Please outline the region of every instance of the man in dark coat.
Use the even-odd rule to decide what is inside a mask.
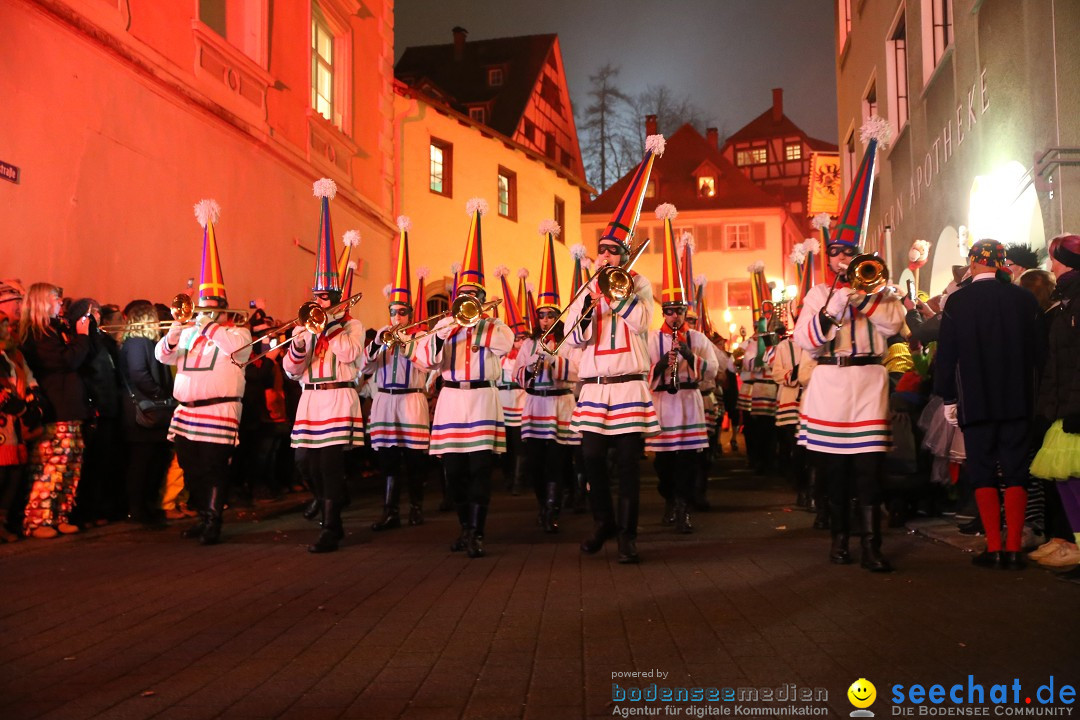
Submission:
[[[1020,548],[1027,498],[1028,462],[1028,434],[1034,406],[1035,374],[1043,355],[1040,308],[1032,293],[1014,285],[1005,267],[1006,251],[1000,242],[982,239],[969,252],[971,283],[950,295],[943,311],[937,352],[934,391],[944,399],[946,419],[962,428],[967,454],[966,467],[975,489],[975,498],[986,535],[987,549],[972,560],[976,565],[1023,569],[1025,562]],[[1005,487],[1004,499],[1007,534],[1003,553],[997,470]]]

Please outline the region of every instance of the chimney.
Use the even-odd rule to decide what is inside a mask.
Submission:
[[[456,25],[452,30],[454,41],[454,58],[455,62],[461,62],[463,58],[466,39],[468,32],[465,28]]]
[[[657,115],[653,114],[650,114],[645,116],[645,125],[646,137],[658,134],[658,130]]]
[[[706,139],[710,146],[716,149],[719,149],[719,137],[718,128],[714,127],[706,128]]]
[[[772,115],[773,120],[778,122],[782,119],[783,113],[783,88],[774,88],[772,91],[773,98]]]

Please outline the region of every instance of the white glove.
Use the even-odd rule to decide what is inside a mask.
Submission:
[[[195,320],[195,324],[197,328],[202,329],[213,320],[209,313],[201,313],[196,316]]]
[[[170,326],[167,335],[167,343],[171,346],[176,346],[179,342],[182,331],[181,323],[175,320]]]
[[[954,402],[954,404],[945,404],[943,407],[943,413],[947,423],[954,427],[958,427],[957,406]]]
[[[306,349],[307,339],[306,334],[310,334],[303,325],[297,325],[292,330],[291,335],[294,339],[292,343],[298,352],[302,352]]]
[[[840,318],[845,313],[850,301],[855,292],[850,288],[837,288],[825,308],[827,314],[834,318]]]
[[[445,341],[458,326],[453,317],[445,317],[438,322],[435,326],[434,333],[436,337]]]

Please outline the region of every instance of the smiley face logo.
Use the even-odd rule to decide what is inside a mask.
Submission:
[[[874,702],[876,698],[876,688],[871,682],[864,678],[860,678],[851,685],[848,689],[847,695],[850,702],[855,708],[862,709],[870,707]],[[872,715],[871,713],[860,712],[862,713],[852,713],[853,716]]]

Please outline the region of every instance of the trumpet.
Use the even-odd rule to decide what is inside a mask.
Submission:
[[[843,274],[851,286],[853,290],[870,295],[882,292],[887,286],[889,278],[888,268],[883,260],[875,254],[861,254],[854,257]],[[835,277],[824,305],[826,308],[834,292],[841,273],[837,273]],[[837,328],[844,326],[842,318],[829,317]]]
[[[451,316],[460,327],[469,328],[478,324],[482,318],[483,313],[499,306],[503,300],[500,298],[482,304],[478,299],[470,295],[460,295],[454,301],[449,309],[423,320],[406,325],[397,327],[387,332],[391,334],[396,343],[403,345],[413,340],[417,340],[427,337],[435,332],[435,322]],[[404,332],[424,324],[430,324],[429,329],[408,337],[404,336]]]
[[[592,281],[596,282],[598,290],[602,293],[609,303],[621,301],[634,292],[634,281],[629,272],[651,240],[647,236],[634,249],[625,263],[618,266],[605,266],[597,269],[591,278],[579,290],[560,313],[551,329],[542,334],[537,343],[542,351],[552,356],[556,356],[564,343],[582,323],[586,314],[582,313],[572,327],[565,330],[563,339],[553,349],[549,349],[546,342],[547,338],[584,292],[592,292],[588,289]]]
[[[343,310],[347,311],[362,298],[363,293],[357,293],[349,298],[326,309],[321,308],[315,301],[306,301],[299,308],[297,317],[286,323],[265,333],[258,338],[236,350],[230,354],[230,360],[238,367],[242,368],[293,342],[300,335],[293,335],[270,349],[249,357],[245,362],[238,362],[234,357],[243,350],[252,347],[265,337],[276,336],[301,324],[310,334],[319,335],[324,331],[330,317]]]

